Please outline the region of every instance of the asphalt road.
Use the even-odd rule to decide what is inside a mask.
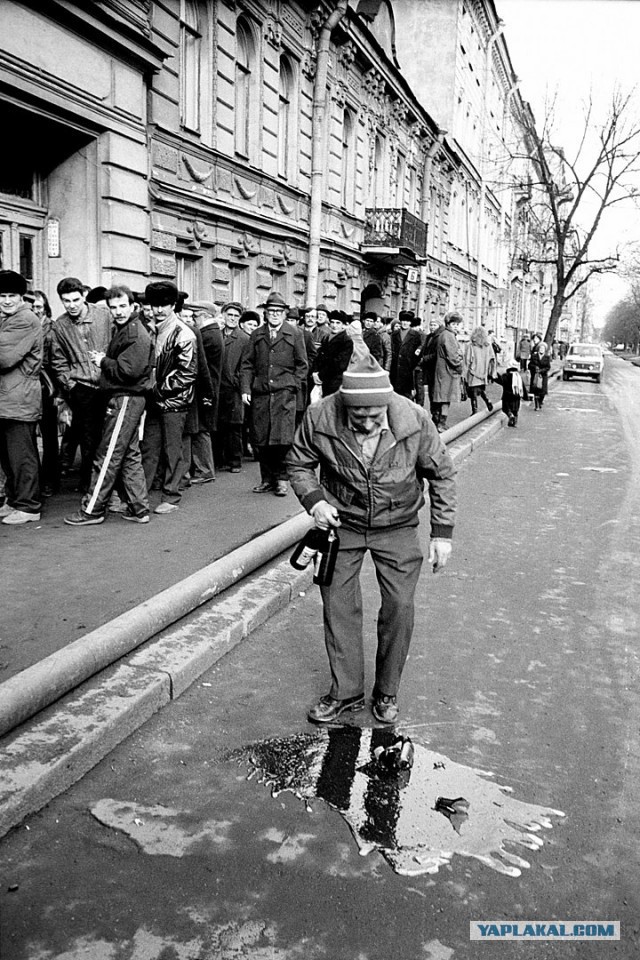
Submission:
[[[401,876],[377,850],[361,857],[351,828],[364,809],[353,770],[343,783],[344,763],[334,764],[329,795],[343,815],[319,799],[306,804],[287,791],[273,798],[267,786],[245,778],[247,765],[222,760],[228,751],[268,738],[285,739],[289,767],[302,756],[295,734],[317,732],[305,720],[306,707],[328,688],[318,596],[314,588],[246,640],[177,701],[146,724],[79,783],[1,841],[0,957],[4,960],[302,960],[462,960],[484,956],[493,948],[469,942],[469,920],[620,920],[623,938],[617,943],[562,942],[498,947],[509,958],[531,950],[539,958],[636,957],[639,936],[640,764],[638,682],[640,527],[640,371],[610,359],[603,386],[580,381],[558,385],[539,414],[526,407],[517,430],[506,430],[466,461],[460,472],[460,509],[452,563],[437,577],[425,570],[419,589],[416,631],[401,693],[401,731],[413,737],[421,763],[406,791],[404,842],[417,832],[436,790],[460,788],[471,804],[457,831],[443,816],[430,839],[446,860],[435,873]],[[535,819],[547,807],[566,816],[549,815],[532,850],[499,842],[518,819]],[[369,660],[377,604],[375,578],[369,568],[364,583]],[[515,852],[531,865],[515,877],[501,871]],[[367,710],[355,718],[362,743],[375,725]],[[399,824],[384,835],[399,842]],[[491,782],[513,789],[504,795]]]

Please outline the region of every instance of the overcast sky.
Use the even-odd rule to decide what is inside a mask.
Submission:
[[[545,97],[558,91],[558,141],[570,151],[580,131],[578,120],[582,117],[582,107],[592,90],[596,104],[605,104],[617,84],[624,91],[636,90],[636,116],[640,121],[640,3],[635,0],[496,0],[496,8],[504,23],[504,32],[515,72],[521,80],[520,89],[523,98],[529,101],[538,120],[544,116]],[[603,227],[602,239],[607,245],[640,241],[640,212],[632,206],[622,207],[615,213],[611,213]],[[624,292],[625,288],[621,281],[604,280],[599,294],[598,305],[602,315]]]

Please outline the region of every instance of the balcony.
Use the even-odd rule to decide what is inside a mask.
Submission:
[[[424,262],[426,257],[427,225],[404,208],[367,208],[365,212],[365,223],[364,242],[361,247],[361,252],[365,258],[373,262],[383,263],[391,267],[399,265],[414,265]]]

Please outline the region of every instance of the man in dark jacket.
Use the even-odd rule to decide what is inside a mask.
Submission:
[[[51,330],[50,353],[51,367],[60,393],[72,411],[72,429],[79,441],[81,453],[81,467],[80,488],[84,493],[88,488],[93,463],[102,432],[104,417],[104,394],[99,390],[100,370],[91,360],[89,355],[91,351],[105,352],[112,336],[112,320],[109,310],[104,306],[89,304],[86,300],[85,287],[78,278],[66,277],[58,283],[56,290],[66,312],[57,318]]]
[[[364,665],[362,631],[362,602],[358,576],[366,553],[369,549],[376,569],[382,599],[378,620],[378,640],[372,712],[381,723],[393,723],[398,716],[397,694],[413,631],[414,596],[423,558],[417,531],[419,511],[424,503],[422,480],[427,479],[430,497],[431,537],[429,560],[435,571],[446,564],[450,554],[456,502],[454,465],[425,410],[393,392],[388,376],[355,337],[354,354],[339,391],[308,408],[287,459],[292,488],[320,531],[340,527],[340,541],[332,583],[321,588],[324,612],[325,641],[332,675],[331,691],[309,710],[308,719],[318,723],[330,723],[347,710],[362,708],[364,701]]]
[[[254,446],[261,468],[261,482],[253,488],[256,493],[271,491],[277,496],[287,496],[285,457],[293,440],[298,396],[302,394],[307,375],[308,366],[302,331],[285,320],[288,307],[279,293],[271,293],[264,305],[266,322],[252,333],[241,363],[242,398],[244,403],[251,406]]]
[[[413,326],[414,314],[410,311],[401,311],[398,317],[401,326],[391,334],[391,342],[392,356],[390,370],[390,377],[393,388],[397,393],[410,399],[415,398],[414,372],[420,361],[422,352],[423,342],[419,327]]]
[[[446,430],[448,413],[451,402],[460,400],[460,381],[463,368],[463,355],[457,340],[456,334],[463,321],[462,316],[455,312],[449,312],[443,317],[443,322],[427,340],[423,353],[423,371],[429,395],[431,416],[440,434]]]
[[[342,381],[342,376],[348,365],[353,351],[353,343],[347,332],[347,327],[351,318],[341,310],[333,310],[329,315],[329,334],[320,345],[315,363],[315,368],[322,387],[322,396],[326,397],[338,390]]]
[[[244,418],[244,407],[241,394],[240,371],[244,351],[250,337],[238,326],[244,311],[240,302],[229,302],[222,308],[224,349],[224,359],[222,367],[220,390],[220,412],[217,436],[217,455],[223,468],[237,474],[241,470],[243,453],[242,430]]]
[[[192,330],[176,316],[174,309],[178,299],[178,289],[172,281],[157,281],[146,285],[145,297],[153,312],[155,359],[155,382],[148,399],[146,421],[141,449],[147,487],[151,488],[162,455],[164,459],[164,474],[162,484],[162,499],[153,513],[164,515],[178,510],[181,497],[180,483],[183,473],[182,441],[188,410],[194,396],[197,371],[197,340]]]
[[[114,323],[114,332],[105,352],[91,350],[89,357],[100,371],[100,389],[108,399],[102,435],[93,465],[90,486],[77,512],[63,519],[66,524],[74,526],[96,525],[104,522],[111,494],[118,479],[128,507],[122,518],[138,523],[149,523],[149,501],[139,444],[139,429],[146,402],[146,395],[151,386],[153,347],[150,337],[136,309],[133,292],[126,285],[115,285],[106,291],[105,298]]]
[[[40,520],[41,500],[39,481],[39,461],[36,440],[36,428],[42,409],[40,374],[43,356],[43,334],[40,321],[23,299],[28,286],[25,278],[13,271],[3,269],[0,273],[0,465],[6,476],[6,502],[0,508],[0,516],[4,525],[15,525]]]

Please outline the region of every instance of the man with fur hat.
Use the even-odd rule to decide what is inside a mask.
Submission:
[[[36,442],[36,428],[42,412],[42,394],[40,377],[43,355],[43,334],[40,320],[23,299],[27,289],[27,282],[23,276],[11,270],[1,270],[0,275],[0,466],[6,477],[5,489],[6,499],[0,510],[3,525],[15,525],[40,520],[41,498],[39,483],[39,460]]]
[[[277,496],[287,496],[285,457],[293,440],[298,396],[302,394],[308,371],[308,365],[302,330],[285,320],[288,307],[280,293],[271,293],[263,306],[266,322],[252,333],[243,355],[241,367],[242,401],[251,408],[254,448],[260,464],[261,482],[252,489],[257,493],[272,492]]]
[[[340,527],[340,542],[332,583],[321,588],[324,612],[325,641],[332,677],[331,689],[308,712],[310,721],[329,724],[345,712],[364,706],[364,668],[362,626],[362,599],[358,580],[366,551],[370,551],[381,590],[375,682],[372,705],[373,716],[381,723],[394,723],[398,716],[397,695],[413,629],[415,591],[423,559],[418,536],[418,513],[424,503],[422,480],[427,480],[430,497],[431,538],[429,560],[435,572],[446,564],[450,554],[456,504],[455,467],[426,411],[393,391],[388,375],[370,355],[361,338],[354,331],[354,353],[339,390],[307,409],[287,459],[292,488],[320,531]]]

